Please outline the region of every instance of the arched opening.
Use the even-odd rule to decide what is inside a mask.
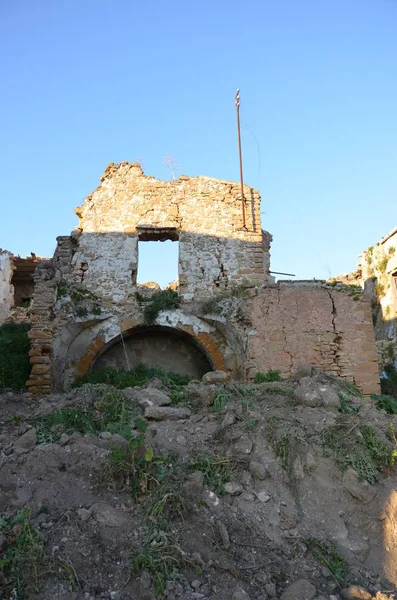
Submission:
[[[161,367],[166,371],[199,378],[205,373],[214,369],[213,362],[204,347],[186,332],[171,327],[155,326],[142,326],[134,329],[114,339],[105,347],[92,366],[92,370],[100,369],[109,367],[128,370],[133,368],[138,364],[142,364],[148,367]]]

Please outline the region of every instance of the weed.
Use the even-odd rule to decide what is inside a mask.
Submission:
[[[327,541],[314,538],[304,538],[302,541],[313,555],[320,563],[328,568],[339,585],[344,581],[348,573],[345,561],[339,554],[333,544]]]
[[[88,289],[79,287],[76,287],[72,290],[71,295],[72,301],[77,304],[78,304],[86,300],[98,301],[99,297]]]
[[[83,434],[89,433],[96,434],[102,431],[108,431],[119,434],[126,438],[131,438],[133,428],[140,430],[147,425],[136,408],[131,405],[119,390],[101,390],[99,397],[93,397],[90,405],[86,407],[69,407],[58,409],[47,415],[34,418],[32,422],[36,427],[38,443],[51,443],[57,440],[63,433],[68,434],[75,432]]]
[[[74,387],[80,387],[86,383],[95,384],[102,383],[111,385],[119,389],[123,389],[127,387],[133,387],[137,386],[144,387],[152,378],[156,377],[160,378],[165,385],[173,390],[180,389],[190,381],[190,376],[182,376],[178,374],[165,372],[162,368],[148,368],[139,363],[134,369],[128,370],[121,370],[110,368],[98,369],[79,378],[74,382]]]
[[[247,431],[252,431],[259,422],[259,419],[252,417],[248,417],[245,422],[245,427]]]
[[[333,452],[340,463],[342,470],[352,467],[357,473],[360,480],[365,480],[372,484],[378,481],[381,472],[393,465],[397,457],[397,450],[393,449],[379,440],[374,431],[370,426],[363,426],[355,433],[355,424],[350,421],[329,427],[325,432],[323,438],[323,448],[326,456]]]
[[[397,370],[395,365],[391,362],[384,366],[384,373],[381,378],[381,390],[382,394],[387,395],[393,396],[393,397],[397,398]]]
[[[274,415],[269,418],[268,423],[266,429],[266,437],[270,445],[271,443],[271,446],[274,442],[276,434],[276,425],[277,419]]]
[[[180,304],[180,299],[178,294],[176,291],[169,289],[160,290],[147,297],[139,295],[136,299],[145,304],[143,311],[146,322],[150,323],[156,320],[157,316],[162,311],[177,308]]]
[[[378,263],[377,268],[380,273],[385,273],[385,272],[387,268],[388,261],[388,257],[384,256]]]
[[[378,409],[385,410],[389,414],[397,414],[397,398],[385,394],[377,395],[373,394],[371,397],[375,402]]]
[[[192,564],[187,560],[185,552],[182,549],[176,537],[165,531],[158,528],[153,529],[147,528],[143,539],[143,543],[141,548],[134,551],[132,555],[132,572],[137,575],[144,571],[148,571],[152,578],[155,589],[157,595],[162,595],[165,589],[165,585],[167,581],[181,578],[180,569],[187,568],[192,568]]]
[[[218,390],[214,401],[213,407],[213,411],[217,413],[221,412],[221,411],[232,399],[232,397],[226,386],[222,385]]]
[[[281,381],[280,372],[279,370],[269,370],[265,373],[259,372],[255,374],[254,381],[255,385],[263,382],[277,382]]]
[[[199,455],[190,460],[188,467],[188,471],[201,471],[204,475],[204,482],[208,487],[217,491],[218,493],[223,494],[225,490],[224,486],[231,478],[233,471],[233,466],[231,460],[223,456]]]
[[[66,297],[68,293],[68,287],[66,282],[62,280],[58,283],[57,288],[57,298],[59,299],[63,297]]]
[[[223,298],[217,297],[204,301],[201,305],[201,312],[204,314],[214,314],[218,315],[222,314],[223,310],[223,308],[219,305],[219,301]]]
[[[222,300],[226,300],[234,298],[244,298],[249,295],[247,285],[243,283],[244,284],[234,285],[228,290],[223,293],[215,295],[216,296],[205,301],[201,304],[201,310],[202,314],[215,314],[219,315],[223,313],[225,307],[220,306],[219,304]]]
[[[346,392],[357,397],[362,397],[362,393],[361,392],[352,381],[337,379],[339,386],[343,388]]]
[[[385,286],[381,283],[377,283],[374,288],[373,292],[376,299],[378,302],[385,294]]]
[[[339,391],[338,395],[340,400],[340,407],[339,411],[342,413],[349,414],[354,414],[358,412],[360,407],[359,406],[352,403],[351,402],[349,398],[349,395],[343,392],[344,391]]]
[[[85,306],[76,306],[76,315],[79,317],[85,317],[87,316],[89,312],[87,307]]]
[[[28,332],[30,328],[30,324],[24,323],[19,324],[11,322],[0,325],[0,387],[16,390],[20,390],[25,387],[25,383],[29,377],[30,373],[30,365],[29,356],[30,342],[28,336]]]
[[[392,247],[389,247],[388,252],[389,257],[394,256],[396,248],[394,246],[390,246]]]
[[[41,533],[34,529],[30,521],[30,514],[28,509],[24,509],[12,517],[6,516],[0,517],[0,532],[4,534],[7,541],[5,550],[0,559],[0,591],[1,597],[7,600],[17,599],[24,600],[39,592],[40,578],[45,575],[61,573],[63,578],[67,579],[73,589],[76,582],[74,571],[72,567],[60,559],[49,556],[44,548],[44,539]]]

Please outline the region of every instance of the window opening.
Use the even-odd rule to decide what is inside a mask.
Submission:
[[[178,283],[179,239],[177,228],[157,228],[141,226],[137,228],[138,236],[138,255],[137,284],[140,285],[150,283],[156,283],[162,290],[172,284]]]

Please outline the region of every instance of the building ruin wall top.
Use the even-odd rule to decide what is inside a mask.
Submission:
[[[166,227],[176,227],[179,231],[252,241],[259,241],[262,236],[260,218],[260,197],[258,192],[249,186],[244,185],[246,225],[246,230],[243,229],[241,194],[240,184],[201,176],[195,177],[180,176],[177,180],[163,181],[145,175],[137,163],[110,163],[101,178],[101,183],[97,189],[85,199],[81,207],[76,208],[75,212],[79,218],[79,230],[85,233],[123,232],[133,234],[136,227],[144,225],[157,228]]]

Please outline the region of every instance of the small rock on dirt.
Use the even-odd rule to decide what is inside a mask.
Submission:
[[[251,452],[253,447],[253,443],[248,437],[243,435],[238,439],[228,451],[227,454],[232,456],[238,459],[247,460],[247,458]]]
[[[249,595],[248,594],[243,588],[239,586],[234,591],[231,600],[251,600]]]
[[[315,586],[311,584],[308,580],[300,579],[289,586],[284,591],[281,596],[281,600],[312,600],[316,594],[316,590]]]
[[[311,407],[315,407],[320,406],[322,401],[320,392],[318,384],[309,377],[302,377],[299,382],[299,384],[295,392],[296,399],[300,405]]]
[[[190,409],[179,407],[157,406],[150,406],[145,409],[145,418],[157,420],[173,420],[186,419],[190,417],[191,413]]]
[[[262,480],[263,480],[269,476],[269,474],[266,468],[261,462],[255,460],[251,460],[249,465],[249,469],[252,476],[257,479]]]
[[[227,482],[224,487],[226,493],[232,496],[236,496],[241,494],[243,490],[243,486],[236,482]]]
[[[223,522],[219,521],[217,521],[217,525],[219,534],[223,545],[226,549],[228,549],[230,545],[230,540],[228,532],[226,527]]]
[[[322,404],[325,408],[334,409],[340,409],[340,400],[338,395],[336,391],[329,385],[324,384],[319,387],[320,392],[321,396]]]
[[[21,454],[29,452],[36,444],[37,442],[36,428],[32,428],[22,435],[15,443],[14,449],[17,454]]]
[[[154,388],[147,388],[140,390],[133,388],[125,388],[123,391],[124,395],[130,400],[134,401],[142,408],[154,406],[168,406],[172,403],[170,397],[162,391],[158,389]]]
[[[293,374],[292,373],[291,379],[295,381],[297,381],[304,377],[309,377],[312,375],[313,367],[307,363],[303,363],[298,366]]]
[[[128,521],[127,516],[110,505],[105,503],[97,503],[91,506],[90,511],[93,517],[100,523],[109,527],[120,527],[125,526]]]
[[[304,472],[301,458],[299,456],[297,457],[296,457],[293,463],[293,472],[297,480],[302,480],[304,477]]]
[[[195,471],[189,475],[184,487],[187,494],[193,498],[197,498],[201,494],[204,480],[204,473],[200,471]]]
[[[368,503],[375,497],[376,493],[375,489],[367,482],[360,482],[357,474],[355,470],[349,467],[344,474],[342,479],[342,483],[344,487],[351,495],[359,500],[364,503]]]
[[[275,598],[277,595],[276,587],[274,583],[268,583],[266,584],[265,585],[265,590],[266,594],[272,598]]]
[[[217,392],[217,386],[215,385],[203,384],[205,383],[192,381],[186,386],[185,390],[188,399],[194,406],[199,407],[208,407],[213,405]]]
[[[311,452],[309,451],[306,456],[306,460],[305,464],[306,468],[309,472],[312,472],[316,470],[317,466],[317,462],[315,458]]]
[[[355,585],[350,585],[349,587],[341,590],[341,595],[345,598],[349,600],[371,600],[372,596],[369,592],[364,589],[363,587]]]
[[[227,374],[223,371],[218,370],[205,373],[202,378],[202,382],[208,384],[220,384],[225,382],[227,378]]]

